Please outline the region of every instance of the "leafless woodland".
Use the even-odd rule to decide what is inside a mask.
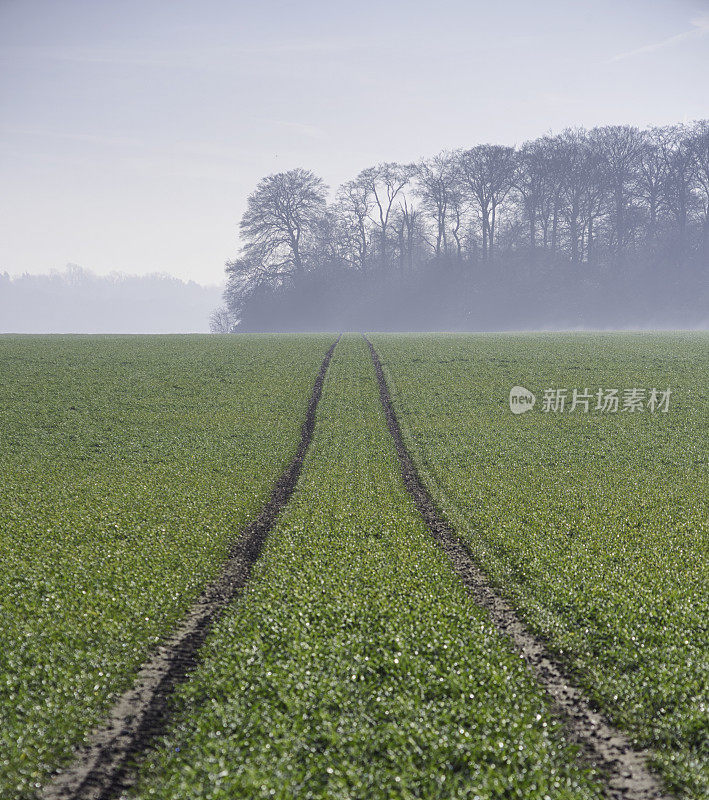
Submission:
[[[369,167],[331,193],[320,177],[303,168],[264,177],[250,196],[240,227],[240,250],[228,264],[224,304],[212,317],[213,331],[351,328],[386,329],[510,329],[572,327],[699,327],[708,319],[707,275],[709,263],[709,120],[694,123],[642,130],[628,125],[570,129],[513,147],[487,144],[442,153],[414,164],[382,163]]]

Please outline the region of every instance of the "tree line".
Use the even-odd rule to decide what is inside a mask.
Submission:
[[[227,282],[223,306],[211,317],[214,331],[336,328],[483,329],[657,322],[699,324],[706,319],[706,279],[709,262],[709,120],[666,127],[642,129],[624,125],[569,129],[512,147],[490,144],[444,152],[414,164],[383,163],[367,168],[339,188],[331,202],[324,181],[310,170],[296,169],[264,177],[250,195],[240,226],[241,250],[226,266]]]
[[[166,274],[130,275],[114,272],[108,275],[98,275],[77,265],[68,264],[63,271],[52,271],[48,274],[27,274],[12,276],[0,270],[0,333],[121,333],[207,333],[209,313],[219,301],[221,290],[218,286],[204,286]]]

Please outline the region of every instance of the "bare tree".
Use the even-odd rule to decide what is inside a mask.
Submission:
[[[403,279],[404,273],[404,265],[407,264],[409,273],[413,270],[413,268],[416,234],[418,233],[418,225],[420,217],[420,212],[410,202],[405,196],[400,203],[397,215],[396,224],[399,252],[400,273]]]
[[[247,306],[254,298],[268,289],[274,289],[282,286],[286,276],[278,267],[273,268],[259,260],[251,260],[245,256],[226,263],[226,270],[227,281],[224,293],[224,303],[230,315],[232,322],[232,327],[236,327],[239,323]]]
[[[450,219],[451,234],[455,243],[455,252],[457,261],[460,262],[463,257],[463,230],[464,220],[467,208],[466,201],[460,180],[456,175],[456,180],[449,197],[449,204],[450,206],[448,215]]]
[[[573,264],[583,260],[584,238],[591,249],[593,245],[593,222],[598,209],[597,205],[603,194],[603,172],[600,165],[601,157],[584,129],[567,129],[560,137],[563,147],[560,153],[561,157],[562,177],[561,185],[562,211],[567,227],[570,259]]]
[[[647,218],[647,239],[650,247],[654,247],[657,235],[659,221],[663,200],[663,189],[667,183],[668,171],[668,164],[663,153],[663,133],[661,129],[652,128],[642,133],[642,141],[638,161],[638,172],[636,184],[637,195],[646,206]]]
[[[588,174],[582,199],[582,213],[584,221],[582,231],[581,248],[583,252],[585,238],[586,261],[590,264],[596,262],[596,251],[597,227],[604,214],[604,210],[606,203],[607,194],[603,163],[598,153],[593,147],[589,147],[585,155],[585,163]]]
[[[209,323],[210,332],[215,333],[224,334],[233,332],[234,328],[238,321],[234,319],[232,314],[226,306],[220,306],[211,313]]]
[[[499,207],[503,202],[513,186],[516,165],[513,148],[494,145],[480,145],[459,154],[458,161],[461,177],[478,208],[482,224],[482,247],[483,261],[493,258],[496,220]]]
[[[350,244],[354,255],[353,262],[363,273],[367,269],[369,253],[370,233],[368,227],[369,218],[372,207],[373,199],[366,182],[359,180],[353,180],[343,184],[338,193],[338,202],[336,211],[338,218],[342,224],[345,238]]]
[[[459,194],[458,177],[456,170],[455,156],[447,151],[419,163],[416,168],[417,192],[422,201],[423,208],[432,218],[436,227],[436,236],[434,252],[437,259],[442,253],[448,254],[447,234],[448,230],[448,220],[451,209],[455,217],[455,209],[450,207],[455,206]],[[457,223],[459,228],[460,219]]]
[[[565,178],[565,146],[563,134],[555,136],[547,136],[542,139],[547,167],[545,179],[545,190],[543,195],[542,216],[544,248],[550,247],[552,253],[557,253],[559,241],[559,225],[562,214],[562,191]]]
[[[617,257],[621,256],[626,246],[629,233],[628,226],[629,213],[633,198],[632,188],[637,182],[640,155],[642,151],[644,138],[637,128],[629,126],[608,126],[601,128],[594,128],[589,135],[595,144],[596,149],[606,166],[604,173],[607,178],[611,195],[613,200],[611,217],[612,221],[613,240],[612,245]]]
[[[271,271],[291,273],[297,277],[303,273],[309,238],[316,230],[325,211],[326,188],[322,180],[310,171],[299,168],[268,176],[261,181],[248,200],[247,210],[241,221],[240,229],[244,242],[244,253],[250,262],[268,266]]]
[[[372,200],[370,217],[378,229],[380,248],[379,254],[383,265],[387,264],[387,239],[389,232],[389,225],[396,198],[412,178],[414,168],[410,165],[401,165],[393,163],[383,163],[376,166],[363,170],[355,180],[366,189],[368,197]]]
[[[509,276],[524,277],[533,293],[562,270],[561,255],[573,264],[596,264],[592,291],[606,292],[607,304],[614,305],[612,285],[623,293],[634,270],[657,266],[647,285],[656,288],[668,263],[690,267],[700,258],[709,263],[709,122],[642,131],[629,126],[569,130],[525,143],[518,149],[484,144],[466,150],[441,153],[414,166],[385,163],[366,169],[339,189],[335,205],[326,206],[324,185],[314,174],[301,169],[270,176],[258,184],[242,222],[243,246],[236,259],[228,264],[225,300],[230,317],[215,315],[213,329],[233,328],[240,319],[248,327],[269,308],[284,310],[285,298],[293,298],[294,313],[314,313],[320,299],[341,291],[346,303],[342,319],[353,319],[348,310],[374,293],[393,290],[394,282],[371,273],[373,265],[396,266],[408,290],[401,297],[414,297],[413,286],[432,287],[440,276],[432,272],[454,255],[460,263],[494,259],[506,265],[500,273],[452,270],[441,276],[441,297],[448,296],[467,320],[466,302],[477,303],[486,290],[504,291]],[[693,280],[697,271],[687,268],[677,280]],[[562,291],[584,288],[570,279]]]
[[[545,172],[541,146],[538,141],[526,143],[517,153],[518,168],[515,172],[515,179],[514,186],[519,195],[528,227],[530,250],[534,250],[536,246],[536,231],[540,208],[540,203]]]
[[[688,130],[684,124],[662,128],[660,135],[661,142],[660,147],[666,167],[666,174],[664,200],[675,224],[676,240],[672,249],[678,261],[682,261],[685,256],[687,248],[687,229],[690,209],[692,204],[692,195],[695,159]]]
[[[690,148],[693,157],[697,191],[700,203],[702,222],[702,254],[706,265],[709,265],[709,120],[701,120],[695,124],[690,140]]]

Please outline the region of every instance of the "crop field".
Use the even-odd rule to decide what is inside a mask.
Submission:
[[[387,430],[366,345],[358,336],[340,342],[329,372],[320,409],[318,434],[302,475],[297,497],[273,532],[250,589],[219,626],[209,644],[203,665],[181,694],[176,726],[147,770],[137,796],[169,798],[216,797],[490,797],[599,796],[564,747],[542,697],[516,656],[473,604],[430,539],[398,477],[398,468]]]
[[[641,787],[619,789],[571,734],[563,710],[445,553],[406,482],[366,340],[350,333],[325,357],[335,335],[140,337],[0,337],[0,610],[4,624],[0,652],[0,798],[208,798],[516,798],[520,800],[675,797],[698,800],[709,793],[708,680],[709,336],[702,334],[372,335],[401,433],[421,484],[475,565],[587,700],[648,762],[663,785],[662,795]],[[294,488],[271,523],[244,588],[216,615],[189,673],[164,689],[168,717],[146,730],[100,794],[83,785],[65,795],[53,790],[53,774],[66,770],[149,657],[223,571],[235,546],[294,463]],[[571,391],[647,389],[642,412],[570,409]],[[528,413],[513,415],[507,400],[513,386],[523,386],[538,398]],[[543,410],[546,389],[569,389],[565,410]],[[647,408],[650,387],[672,391],[667,411]],[[308,408],[316,415],[307,438],[303,426]]]
[[[294,449],[315,376],[332,337],[262,337],[228,341],[207,337],[0,337],[0,613],[2,620],[0,659],[0,798],[28,797],[106,710],[112,698],[125,687],[152,647],[174,624],[217,571],[236,532],[260,508]]]
[[[697,798],[709,796],[709,728],[707,710],[709,679],[709,475],[709,337],[704,334],[637,334],[618,335],[472,336],[372,336],[383,362],[404,436],[429,490],[486,572],[567,664],[589,695],[617,725],[654,752],[653,759],[675,791]],[[570,412],[543,412],[540,407],[517,417],[509,413],[508,394],[516,384],[535,392],[538,406],[546,388],[591,388],[672,387],[669,412]]]

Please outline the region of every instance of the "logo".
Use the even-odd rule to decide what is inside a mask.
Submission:
[[[571,389],[551,387],[545,390],[540,405],[540,410],[545,413],[607,414],[612,413],[648,413],[652,415],[668,413],[672,389],[644,388],[633,387],[628,389],[608,388],[600,387],[594,391],[587,387],[582,390],[575,388]],[[510,391],[509,400],[510,411],[518,416],[535,407],[536,397],[532,392],[522,386],[515,386]]]
[[[530,410],[534,407],[536,400],[535,395],[524,387],[516,386],[510,390],[509,401],[510,410],[515,414],[522,414]]]

